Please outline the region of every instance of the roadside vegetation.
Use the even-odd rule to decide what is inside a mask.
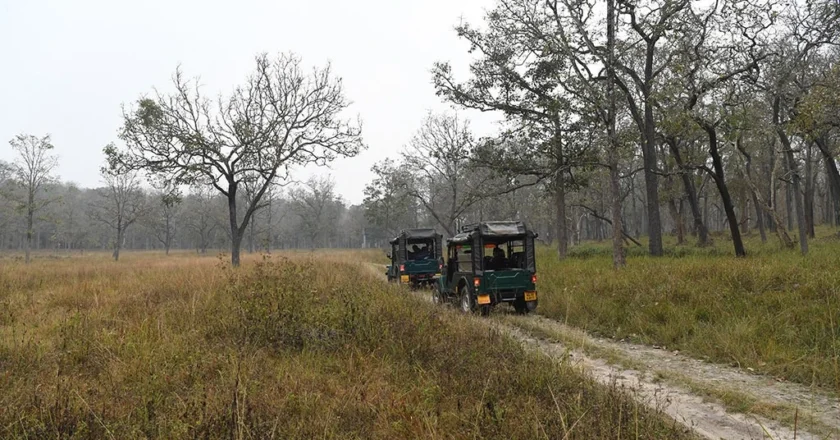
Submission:
[[[0,269],[0,436],[4,438],[467,438],[688,438],[676,423],[634,402],[628,391],[598,386],[571,367],[524,350],[520,345],[471,318],[435,306],[381,281],[373,264],[348,261],[382,261],[381,253],[374,252],[298,253],[244,259],[242,268],[232,269],[227,261],[179,253],[165,259],[153,254],[128,253],[116,264],[105,253],[62,259],[34,258],[32,264],[7,260]]]
[[[611,242],[591,243],[572,248],[568,260],[558,261],[551,249],[543,248],[539,256],[540,304],[539,313],[599,335],[678,350],[695,357],[768,374],[776,378],[840,391],[840,294],[840,238],[834,229],[818,228],[809,256],[804,257],[792,250],[781,250],[777,243],[762,244],[756,237],[748,240],[750,252],[746,259],[726,256],[730,243],[720,236],[712,247],[668,246],[665,257],[651,258],[640,248],[630,249],[627,268],[619,271],[613,270]]]

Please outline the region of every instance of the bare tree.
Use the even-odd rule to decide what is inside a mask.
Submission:
[[[607,85],[606,89],[607,101],[607,139],[608,143],[607,152],[607,163],[609,170],[611,209],[613,213],[612,219],[613,233],[613,264],[616,269],[624,267],[627,263],[623,245],[623,236],[622,201],[620,187],[620,171],[619,167],[620,151],[616,136],[616,121],[615,68],[615,33],[616,29],[615,10],[615,0],[607,0],[607,61],[606,65],[607,75]]]
[[[805,256],[809,250],[805,208],[801,188],[801,176],[798,162],[795,157],[795,142],[791,137],[790,128],[795,125],[795,118],[803,101],[803,97],[813,86],[813,80],[806,75],[817,59],[822,48],[836,44],[840,35],[840,9],[828,2],[822,3],[801,2],[795,1],[786,4],[782,14],[782,22],[787,26],[773,46],[775,56],[771,58],[769,69],[765,69],[764,88],[772,109],[772,124],[781,143],[784,166],[790,179],[799,235],[800,251]]]
[[[311,248],[322,247],[328,245],[323,241],[327,238],[325,235],[338,219],[337,212],[334,208],[338,202],[335,192],[335,181],[330,178],[312,177],[303,184],[289,193],[294,203],[293,208],[294,212],[301,220],[300,224],[302,231],[308,239]]]
[[[116,173],[103,167],[101,173],[106,186],[98,190],[98,198],[91,210],[91,215],[93,219],[111,228],[114,232],[113,257],[115,261],[119,261],[120,251],[124,243],[127,229],[139,219],[146,211],[145,196],[141,190],[140,183],[136,173],[130,171],[121,173]]]
[[[266,205],[263,218],[265,226],[263,230],[264,236],[262,243],[265,253],[270,254],[276,237],[275,225],[283,222],[289,213],[286,207],[287,201],[284,200],[282,192],[272,187],[267,191],[266,198]]]
[[[165,185],[154,193],[156,204],[150,223],[151,229],[154,236],[164,247],[166,256],[169,254],[176,231],[176,217],[182,200],[182,196],[177,186]]]
[[[425,119],[421,128],[413,137],[403,154],[403,159],[406,169],[414,177],[414,181],[406,184],[405,190],[422,204],[441,227],[451,236],[457,234],[456,223],[466,210],[486,196],[491,175],[487,173],[476,172],[470,160],[473,148],[473,140],[466,121],[461,120],[457,115],[442,114],[442,115],[429,114]]]
[[[23,189],[23,196],[20,207],[24,212],[26,224],[25,259],[26,263],[30,262],[35,219],[36,213],[54,200],[42,196],[47,184],[56,179],[51,174],[58,164],[56,156],[49,154],[54,147],[51,142],[50,135],[39,138],[32,135],[20,134],[9,142],[12,147],[17,153],[19,157],[13,164],[13,172],[18,185]]]
[[[85,209],[83,195],[83,190],[79,188],[74,184],[68,184],[59,203],[59,211],[56,216],[56,238],[59,242],[59,245],[69,251],[80,245],[86,235],[85,226],[83,219]]]
[[[390,159],[386,159],[372,166],[371,171],[376,177],[365,187],[364,196],[365,217],[383,236],[378,238],[389,239],[397,235],[403,227],[418,227],[417,202],[411,194],[412,174],[405,165],[396,163]]]
[[[0,226],[0,245],[2,245],[12,228],[10,226],[15,218],[15,208],[18,204],[13,201],[13,195],[17,188],[14,179],[12,164],[4,161],[0,160],[0,197]]]
[[[657,132],[655,113],[655,99],[659,91],[659,77],[670,63],[667,46],[675,41],[668,35],[680,32],[680,16],[690,3],[686,0],[655,0],[633,1],[618,0],[616,4],[619,22],[627,28],[628,35],[617,46],[612,58],[608,60],[608,51],[604,50],[605,44],[599,42],[597,37],[603,34],[598,2],[591,0],[545,0],[556,34],[556,43],[573,62],[572,67],[583,78],[585,83],[594,83],[604,78],[599,70],[601,66],[611,65],[611,82],[623,93],[632,119],[638,129],[643,162],[643,167],[647,200],[647,217],[650,254],[657,256],[663,255],[662,232],[658,190],[658,171],[656,150]]]
[[[255,211],[261,207],[263,195],[276,179],[287,179],[289,167],[311,164],[324,165],[340,156],[355,156],[362,148],[361,125],[342,119],[341,114],[350,104],[345,98],[341,80],[334,77],[329,66],[305,74],[298,56],[285,54],[272,61],[265,55],[257,56],[255,72],[228,97],[219,97],[215,105],[202,94],[198,84],[185,80],[179,68],[174,77],[175,95],[167,96],[158,93],[155,99],[141,99],[135,109],[125,112],[121,137],[127,144],[123,151],[109,145],[105,151],[113,168],[144,169],[176,183],[209,185],[213,187],[227,199],[231,244],[231,261],[234,266],[239,266],[241,241]],[[239,210],[238,203],[244,181],[256,189],[243,210]]]
[[[528,184],[536,185],[544,180],[551,182],[550,187],[554,195],[559,259],[566,258],[568,247],[566,216],[566,178],[573,158],[563,137],[574,119],[569,111],[570,105],[559,84],[566,82],[565,66],[554,52],[544,50],[547,30],[540,26],[540,20],[527,12],[533,5],[517,0],[502,0],[496,8],[486,16],[486,29],[479,29],[464,23],[455,28],[459,36],[471,44],[471,52],[481,55],[471,63],[472,79],[462,83],[456,82],[449,63],[437,63],[433,70],[433,79],[438,95],[451,102],[470,109],[501,112],[512,127],[511,133],[502,136],[503,141],[484,144],[475,158],[483,167],[512,178],[524,175],[532,176]],[[535,143],[534,132],[545,132],[544,140]],[[510,141],[513,136],[519,137],[518,142]],[[529,135],[518,135],[525,131],[531,131]]]
[[[195,240],[196,248],[199,253],[205,254],[213,239],[216,230],[220,225],[218,219],[221,206],[218,200],[214,199],[214,194],[210,187],[202,186],[198,186],[193,188],[187,201],[188,205],[184,211],[185,214],[184,223],[187,229],[191,231]]]

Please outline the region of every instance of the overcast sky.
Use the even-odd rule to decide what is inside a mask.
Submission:
[[[295,51],[307,65],[333,64],[334,72],[344,79],[347,97],[354,102],[351,111],[360,115],[364,123],[364,138],[370,148],[357,158],[335,162],[331,170],[340,193],[350,203],[361,203],[371,164],[385,157],[395,157],[418,127],[427,111],[449,109],[434,94],[429,71],[434,61],[451,61],[464,78],[468,61],[467,44],[456,37],[453,27],[462,19],[478,24],[493,0],[364,0],[288,1],[148,0],[144,1],[92,0],[0,0],[0,125],[0,159],[11,161],[14,157],[7,142],[17,133],[52,134],[60,160],[59,177],[86,187],[98,186],[103,145],[117,140],[121,103],[130,103],[154,87],[166,88],[179,62],[188,76],[200,76],[206,92],[228,92],[251,72],[255,54]],[[476,132],[482,135],[491,129],[490,116],[469,114]],[[295,177],[302,179],[316,170],[299,171]]]

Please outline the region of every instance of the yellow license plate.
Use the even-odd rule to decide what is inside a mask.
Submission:
[[[402,283],[408,283],[410,281],[409,276],[410,275],[401,275],[400,279]]]
[[[484,305],[492,303],[489,295],[479,295],[477,299],[477,303],[480,305]]]
[[[537,295],[536,291],[526,291],[525,294],[525,301],[536,301],[537,299]]]

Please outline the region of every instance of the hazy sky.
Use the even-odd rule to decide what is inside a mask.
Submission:
[[[17,133],[52,134],[60,160],[59,177],[87,187],[98,185],[103,146],[115,140],[120,123],[120,104],[131,102],[154,87],[166,89],[179,62],[188,76],[200,76],[206,92],[228,92],[252,70],[256,53],[295,51],[307,65],[321,65],[331,60],[335,73],[344,79],[347,97],[355,103],[350,110],[363,118],[365,140],[370,148],[359,157],[334,163],[332,171],[341,195],[352,204],[362,202],[364,185],[370,180],[369,167],[382,158],[396,155],[418,127],[427,111],[448,109],[434,94],[429,71],[435,60],[451,61],[465,78],[469,46],[456,37],[453,27],[463,18],[477,25],[493,0],[439,0],[269,1],[167,0],[125,1],[63,0],[0,0],[0,159],[10,160],[14,157],[7,142]],[[469,114],[479,135],[490,128],[489,116]],[[295,177],[302,179],[315,170],[299,171]]]

